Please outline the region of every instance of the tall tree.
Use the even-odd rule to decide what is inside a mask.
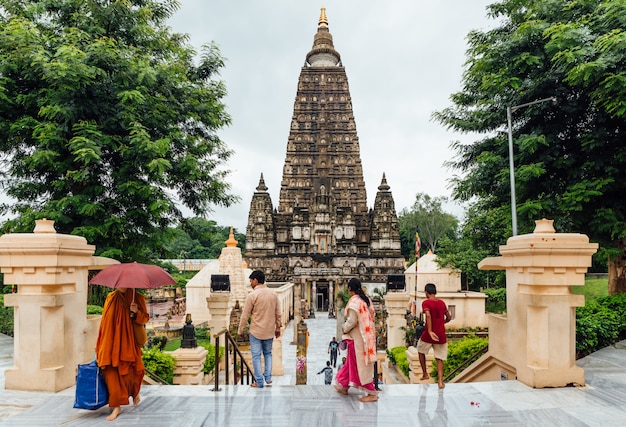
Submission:
[[[215,132],[231,122],[222,100],[226,93],[224,83],[214,79],[223,64],[218,48],[213,44],[204,46],[196,66],[195,52],[187,43],[187,36],[170,32],[166,24],[180,4],[173,0],[0,0],[0,176],[2,188],[14,201],[3,205],[0,211],[18,216],[4,224],[3,231],[31,231],[34,219],[44,217],[55,220],[58,232],[81,235],[97,246],[98,254],[125,260],[140,260],[159,255],[168,226],[182,218],[181,204],[199,216],[205,214],[212,204],[228,206],[236,200],[229,192],[225,163],[232,154]]]
[[[172,257],[178,258],[183,257],[189,259],[217,259],[220,255],[230,234],[230,227],[220,226],[214,221],[196,217],[187,219],[172,231],[172,237],[165,246]],[[233,234],[239,248],[245,248],[245,235],[239,233],[234,229]]]
[[[419,229],[419,234],[423,250],[435,252],[439,240],[442,236],[447,235],[452,239],[456,238],[456,233],[458,225],[458,220],[454,215],[444,212],[443,205],[447,200],[445,197],[432,197],[424,193],[418,193],[412,207],[403,209],[400,213],[398,219],[401,238],[401,246],[402,254],[406,259],[414,260],[415,256],[415,235],[416,229]]]
[[[626,52],[623,47],[626,39],[626,0],[550,0],[534,1],[504,0],[488,6],[489,14],[498,21],[495,28],[487,31],[473,31],[468,35],[469,46],[462,90],[451,97],[453,106],[436,113],[435,118],[448,127],[458,131],[483,133],[483,138],[467,145],[455,143],[456,158],[449,164],[464,173],[454,179],[454,197],[463,200],[479,200],[485,215],[494,215],[510,204],[506,109],[555,95],[559,104],[541,103],[514,111],[513,119],[515,175],[520,232],[531,232],[534,226],[533,220],[543,217],[554,218],[556,230],[584,232],[610,250],[610,288],[612,292],[626,292],[626,200],[623,196],[626,186]]]

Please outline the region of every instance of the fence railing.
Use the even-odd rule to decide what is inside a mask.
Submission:
[[[215,341],[215,385],[212,391],[221,391],[220,384],[220,365],[221,359],[219,354],[220,342],[220,337],[224,337],[224,382],[225,386],[230,383],[230,372],[232,366],[233,376],[233,384],[239,383],[243,385],[245,380],[245,384],[249,385],[250,381],[255,382],[252,370],[244,358],[235,340],[227,329],[225,329],[214,335]],[[232,352],[232,362],[229,360]]]

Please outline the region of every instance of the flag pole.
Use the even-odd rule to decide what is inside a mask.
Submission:
[[[417,317],[417,294],[418,272],[418,262],[420,257],[421,241],[419,235],[419,228],[416,227],[415,236],[415,272],[414,295],[414,299],[413,303],[414,311],[413,315]]]

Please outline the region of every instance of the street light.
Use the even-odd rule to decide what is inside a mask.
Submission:
[[[555,105],[557,101],[556,97],[552,96],[547,98],[540,99],[530,102],[514,106],[508,106],[507,109],[508,131],[509,157],[510,180],[511,192],[511,202],[512,224],[512,232],[513,236],[517,236],[517,224],[516,203],[515,184],[514,169],[513,148],[512,125],[512,113],[522,108],[548,101],[552,101]]]

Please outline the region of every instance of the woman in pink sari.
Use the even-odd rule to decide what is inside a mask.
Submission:
[[[379,400],[377,394],[374,383],[374,364],[377,363],[375,329],[374,321],[375,315],[371,301],[363,292],[361,282],[353,277],[348,283],[348,289],[351,297],[345,309],[345,322],[342,328],[343,334],[342,339],[347,341],[347,358],[346,362],[336,375],[337,384],[334,389],[347,396],[349,387],[354,387],[368,394],[359,399],[362,402],[371,402]]]

